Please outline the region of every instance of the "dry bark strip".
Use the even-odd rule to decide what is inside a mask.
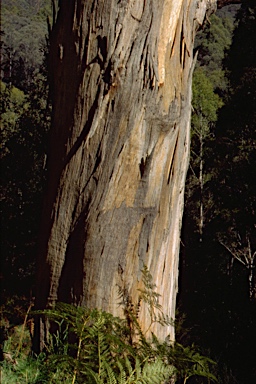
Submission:
[[[118,306],[117,285],[125,289],[132,302],[136,303],[138,299],[138,288],[142,288],[141,281],[141,269],[145,263],[153,276],[164,312],[174,319],[176,297],[178,286],[178,261],[185,180],[189,155],[192,74],[195,60],[193,48],[196,31],[216,8],[216,0],[74,0],[60,2],[56,21],[51,34],[50,47],[51,91],[53,102],[53,114],[51,134],[51,147],[48,161],[49,171],[49,182],[42,225],[38,271],[36,306],[40,308],[49,307],[57,300],[100,308],[120,316],[122,309]],[[42,348],[45,335],[45,325],[41,319],[37,324],[35,348]],[[174,340],[174,330],[172,326],[166,328],[156,325],[150,328],[162,340],[169,334]],[[143,329],[147,329],[150,321],[148,313],[142,305],[139,319]]]

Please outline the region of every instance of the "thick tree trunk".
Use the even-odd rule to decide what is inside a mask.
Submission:
[[[191,84],[194,61],[193,46],[196,29],[203,23],[207,9],[211,12],[215,7],[215,0],[74,0],[60,2],[60,7],[51,37],[50,56],[53,109],[51,148],[49,159],[49,185],[42,228],[38,272],[38,291],[36,299],[37,308],[47,308],[57,300],[104,309],[116,315],[121,315],[121,309],[118,305],[118,285],[126,290],[132,302],[137,303],[142,276],[141,270],[146,263],[161,296],[160,301],[166,314],[175,318],[175,303],[178,284],[178,261],[184,187],[189,155],[191,96]],[[162,340],[168,333],[174,338],[173,327],[165,328],[158,325],[150,329]],[[147,329],[150,319],[143,305],[140,314],[140,321],[143,329]],[[44,336],[42,321],[36,331],[36,340],[42,344]]]

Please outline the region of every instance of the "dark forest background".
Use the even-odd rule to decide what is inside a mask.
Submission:
[[[197,41],[198,55],[198,64],[194,73],[191,159],[187,179],[185,209],[183,221],[180,264],[180,292],[178,298],[179,310],[187,315],[184,323],[189,332],[180,336],[183,340],[189,338],[209,352],[222,371],[220,383],[231,383],[247,384],[256,382],[256,281],[255,276],[256,254],[256,69],[256,3],[248,0],[240,7],[234,6],[224,7],[211,17],[211,22],[199,33]]]
[[[203,352],[217,362],[216,371],[220,383],[252,384],[256,382],[256,219],[256,5],[254,0],[247,0],[240,5],[226,6],[216,13],[198,34],[195,49],[198,53],[198,63],[194,72],[191,153],[190,167],[188,171],[181,242],[179,290],[177,340],[186,345],[192,342],[200,346]],[[8,312],[10,322],[18,323],[29,302],[33,301],[35,282],[35,258],[37,251],[37,235],[39,230],[47,168],[47,138],[50,122],[51,106],[48,94],[47,65],[47,18],[51,13],[51,1],[47,0],[2,0],[1,47],[1,181],[1,322]]]

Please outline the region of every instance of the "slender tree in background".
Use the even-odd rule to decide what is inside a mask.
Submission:
[[[217,111],[222,105],[221,100],[218,95],[214,93],[213,85],[202,68],[200,68],[195,71],[193,78],[193,100],[192,105],[193,105],[192,128],[192,140],[193,148],[190,162],[192,171],[190,177],[190,189],[194,189],[191,187],[199,187],[199,195],[198,224],[199,239],[201,243],[203,238],[204,218],[204,200],[206,200],[204,194],[204,186],[207,178],[204,171],[205,151],[205,141],[209,139],[212,135],[212,129],[213,123],[215,123],[217,119]],[[191,190],[190,193],[194,193]]]
[[[211,23],[207,23],[198,33],[196,39],[195,46],[198,51],[198,59],[193,78],[192,121],[191,144],[190,165],[186,182],[186,204],[184,225],[187,228],[188,222],[192,229],[185,230],[187,239],[195,234],[197,239],[202,240],[204,225],[208,223],[212,218],[213,207],[214,203],[211,188],[209,188],[209,183],[215,172],[212,166],[213,161],[217,147],[213,152],[211,143],[215,141],[215,126],[220,108],[223,104],[222,98],[227,89],[227,79],[222,64],[226,50],[230,47],[234,25],[234,21],[232,21],[232,16],[221,18],[214,14],[211,18]]]
[[[160,295],[162,308],[170,317],[174,317],[178,275],[178,260],[184,186],[188,162],[191,101],[191,81],[194,64],[193,49],[195,32],[205,19],[205,11],[208,15],[216,8],[216,1],[160,0],[142,1],[92,0],[88,1],[75,0],[71,1],[59,1],[59,7],[50,38],[50,82],[53,107],[50,154],[48,159],[49,175],[39,249],[36,308],[51,307],[57,300],[94,307],[98,307],[118,315],[122,312],[118,304],[117,285],[127,294],[127,300],[137,304],[142,277],[141,270],[145,263],[149,269]],[[47,325],[40,318],[36,324],[35,351],[40,350],[47,335]],[[168,333],[174,339],[174,331],[172,326],[164,330],[159,326],[150,328],[162,340]],[[150,321],[146,311],[142,306],[139,319],[143,330],[147,329]]]

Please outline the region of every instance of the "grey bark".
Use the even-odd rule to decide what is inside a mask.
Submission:
[[[145,263],[153,276],[164,312],[174,319],[176,297],[178,286],[178,261],[185,180],[189,156],[191,97],[191,85],[194,62],[193,46],[196,31],[216,5],[215,0],[192,1],[186,0],[107,0],[69,1],[60,1],[57,19],[52,31],[50,44],[51,88],[53,103],[53,113],[51,133],[51,147],[49,159],[49,182],[42,225],[38,272],[36,308],[50,308],[57,300],[92,307],[97,307],[121,316],[121,309],[118,305],[117,286],[125,288],[132,302],[136,303],[138,299],[138,288],[142,288],[141,269]],[[42,349],[48,326],[40,318],[36,325],[35,350]],[[172,326],[164,328],[158,325],[150,328],[159,338],[164,339],[168,334],[174,340],[174,330]],[[147,329],[150,321],[146,308],[142,305],[139,319],[143,330]]]

